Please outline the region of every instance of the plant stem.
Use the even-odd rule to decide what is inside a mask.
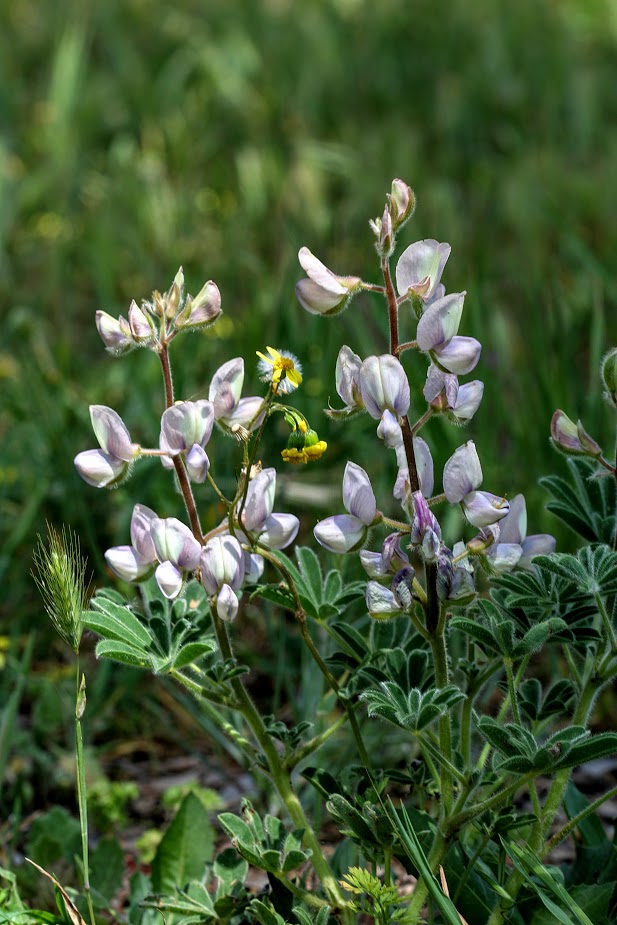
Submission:
[[[85,708],[85,679],[83,675],[80,676],[79,661],[77,656],[76,661],[76,689],[75,724],[77,791],[80,822],[83,871],[83,884],[88,910],[89,917],[91,925],[97,925],[92,904],[89,876],[89,857],[88,834],[87,799],[83,745],[83,740],[81,726],[81,717]]]
[[[551,838],[546,844],[540,857],[544,858],[562,841],[588,816],[601,806],[603,803],[617,795],[617,786],[615,786],[602,796],[598,798],[574,816],[560,829]]]
[[[299,800],[292,788],[289,775],[264,725],[263,721],[252,700],[239,678],[235,677],[230,682],[239,705],[240,710],[265,756],[272,780],[284,804],[295,827],[303,830],[303,842],[312,852],[311,861],[331,902],[343,911],[348,905],[321,849],[321,845],[306,816]],[[213,624],[223,659],[232,659],[233,655],[227,629],[227,624],[222,621],[214,608],[212,615]]]

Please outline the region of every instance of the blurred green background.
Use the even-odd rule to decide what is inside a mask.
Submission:
[[[333,269],[380,282],[367,219],[380,214],[393,176],[405,178],[418,192],[417,214],[401,235],[401,247],[426,236],[451,242],[453,250],[443,278],[449,291],[468,290],[461,332],[479,337],[485,347],[476,375],[487,383],[483,406],[467,431],[433,427],[437,469],[462,439],[476,439],[489,491],[528,495],[531,532],[557,529],[536,486],[537,477],[564,466],[547,443],[551,412],[560,405],[600,440],[613,441],[610,413],[601,400],[597,366],[603,351],[617,342],[617,5],[611,0],[229,0],[142,0],[42,4],[36,0],[14,0],[0,6],[0,306],[0,575],[3,589],[0,610],[6,633],[20,632],[40,621],[40,606],[29,575],[33,542],[46,521],[69,524],[79,533],[97,579],[104,578],[101,550],[126,540],[131,507],[137,499],[168,515],[179,512],[167,475],[153,462],[138,466],[132,482],[115,492],[97,492],[80,481],[71,462],[77,451],[94,445],[87,409],[89,402],[116,407],[138,442],[156,443],[162,395],[156,358],[141,351],[117,361],[105,354],[93,323],[96,308],[125,314],[130,300],[167,288],[181,263],[193,294],[210,277],[221,287],[225,317],[211,334],[175,343],[177,393],[187,398],[205,388],[218,364],[241,353],[247,359],[246,395],[255,387],[254,352],[268,344],[293,350],[305,364],[305,386],[296,400],[331,446],[320,466],[286,474],[293,482],[340,485],[345,458],[364,464],[389,493],[394,474],[376,454],[373,421],[337,428],[320,415],[334,389],[334,363],[341,342],[363,355],[384,350],[380,303],[370,295],[359,297],[339,320],[308,317],[294,301],[298,248],[305,243]],[[321,511],[310,506],[303,515],[307,532]],[[412,386],[419,396],[423,376],[417,373]]]

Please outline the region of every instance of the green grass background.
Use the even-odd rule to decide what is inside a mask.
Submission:
[[[478,337],[485,347],[476,375],[487,383],[483,405],[466,432],[437,425],[428,432],[439,468],[456,445],[471,436],[479,446],[487,490],[528,496],[531,532],[556,529],[535,480],[562,465],[548,445],[551,411],[560,405],[610,448],[615,424],[602,400],[597,368],[603,351],[617,342],[617,7],[609,0],[213,0],[46,3],[15,0],[0,6],[0,542],[1,618],[8,634],[40,623],[40,606],[29,575],[33,542],[46,521],[69,524],[79,533],[98,581],[104,577],[101,550],[127,541],[130,510],[137,499],[170,516],[180,510],[166,474],[153,462],[140,465],[133,480],[117,492],[98,492],[82,483],[73,469],[73,455],[93,444],[87,404],[106,403],[121,412],[135,439],[151,445],[157,440],[162,391],[155,357],[139,351],[120,361],[106,356],[94,326],[95,309],[125,314],[130,300],[167,287],[181,263],[193,294],[210,277],[221,287],[225,317],[211,335],[175,343],[177,393],[188,398],[206,387],[218,363],[242,353],[247,360],[247,393],[255,383],[254,352],[267,344],[292,349],[305,363],[305,386],[296,400],[331,446],[320,466],[286,474],[296,482],[337,485],[348,457],[368,467],[382,492],[390,493],[392,478],[368,420],[337,429],[320,415],[334,389],[334,361],[342,342],[364,355],[384,350],[386,329],[379,301],[364,295],[339,319],[328,321],[304,314],[294,299],[298,248],[305,243],[333,269],[379,282],[367,219],[381,213],[392,177],[401,176],[416,188],[419,207],[400,244],[430,236],[453,244],[444,279],[449,291],[468,290],[461,332]],[[219,472],[234,459],[227,443],[216,458]],[[302,516],[307,531],[320,512],[312,505]],[[204,518],[217,516],[204,489]],[[413,394],[419,396],[423,377],[415,366]]]

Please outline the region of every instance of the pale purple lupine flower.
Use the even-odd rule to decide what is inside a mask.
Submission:
[[[371,617],[375,619],[388,619],[393,616],[396,616],[402,613],[401,607],[391,589],[383,586],[376,581],[368,581],[366,591],[366,603],[367,609]]]
[[[203,449],[211,437],[214,421],[214,411],[212,403],[207,400],[200,400],[195,402],[191,401],[178,402],[165,410],[161,419],[160,447],[167,455],[172,456],[188,452],[196,445]]]
[[[448,295],[435,301],[428,307],[418,322],[416,338],[419,349],[428,354],[432,360],[447,372],[458,375],[466,374],[476,366],[480,356],[481,345],[475,338],[458,336],[457,332],[462,314],[465,292]]]
[[[396,267],[396,279],[399,295],[404,296],[410,291],[427,303],[431,300],[440,281],[442,273],[451,250],[450,244],[440,243],[432,239],[426,239],[412,244],[401,254]]]
[[[258,396],[240,398],[244,379],[244,361],[240,356],[225,363],[217,370],[212,379],[209,389],[209,399],[214,408],[214,417],[217,423],[227,431],[234,434],[244,431],[252,431],[262,424],[265,411],[264,400]]]
[[[506,516],[509,510],[509,504],[504,498],[485,492],[477,491],[482,482],[482,471],[479,458],[473,441],[469,441],[457,449],[444,466],[443,485],[447,500],[453,504],[462,503],[466,519],[476,527],[484,527],[500,520]]]
[[[236,593],[242,586],[245,576],[245,555],[237,539],[229,535],[212,537],[202,550],[199,563],[202,583],[208,595],[216,606],[219,617],[225,620],[233,620],[238,612],[238,599]]]
[[[457,375],[445,372],[432,363],[429,367],[423,393],[426,400],[436,412],[445,414],[454,423],[466,423],[473,417],[479,406],[483,396],[484,386],[483,382],[476,380],[459,386]]]
[[[400,569],[409,563],[409,558],[403,551],[401,547],[401,534],[396,533],[388,535],[384,541],[381,552],[374,552],[364,549],[359,553],[361,563],[370,578],[381,579],[394,574]]]
[[[413,441],[414,454],[420,489],[425,498],[432,496],[434,485],[434,469],[432,457],[429,446],[422,437],[414,436]],[[404,445],[396,447],[397,461],[399,468],[393,492],[394,498],[399,501],[404,509],[411,515],[411,487],[407,465],[407,460]]]
[[[364,404],[361,396],[359,380],[359,375],[363,360],[345,344],[340,348],[337,358],[335,376],[336,391],[346,405],[343,409],[334,409],[328,408],[325,413],[329,416],[335,418],[341,418],[348,417],[364,409]]]
[[[426,500],[421,491],[417,491],[411,494],[411,506],[413,513],[410,538],[412,544],[420,547],[424,559],[429,562],[434,560],[438,553],[441,546],[441,528],[435,516],[431,511]]]
[[[347,462],[343,482],[343,502],[348,514],[329,517],[319,522],[314,529],[315,538],[325,548],[334,553],[346,553],[358,548],[365,541],[369,527],[375,519],[377,513],[375,496],[367,472],[352,462]]]
[[[383,413],[379,424],[377,428],[377,436],[382,439],[387,447],[395,449],[403,444],[403,436],[401,427],[396,416],[390,411],[387,408]]]
[[[378,356],[371,356],[364,360],[360,369],[359,378],[360,390],[365,407],[370,416],[377,420],[381,419],[383,413],[386,409],[399,416],[407,413],[410,403],[410,389],[408,380],[404,370],[399,360],[389,354]]]
[[[81,452],[74,458],[74,464],[81,477],[91,486],[113,488],[122,482],[128,473],[132,460],[140,453],[140,447],[132,442],[128,430],[119,415],[112,409],[106,406],[92,405],[90,411],[92,426],[101,448]]]
[[[157,518],[156,513],[145,505],[135,504],[133,511],[130,528],[131,540],[132,545],[126,546],[113,547],[107,550],[104,555],[108,566],[115,575],[123,580],[131,582],[136,581],[150,574],[152,566],[158,561],[150,531],[152,521]]]
[[[185,571],[194,571],[198,564],[202,548],[201,544],[196,540],[189,528],[175,518],[156,518],[151,521],[150,532],[156,556],[160,564],[155,573],[156,579],[160,589],[165,596],[171,599],[175,598],[181,591]]]
[[[295,539],[299,526],[298,518],[294,515],[283,513],[273,513],[273,509],[276,484],[276,469],[268,468],[263,470],[249,482],[245,504],[241,519],[241,527],[249,532],[258,536],[260,542],[272,549],[281,549],[286,547]]]
[[[499,535],[497,541],[489,547],[486,553],[486,559],[493,569],[499,572],[509,571],[516,566],[526,568],[530,567],[532,557],[541,554],[546,555],[555,551],[556,545],[555,538],[547,534],[534,535],[527,537],[527,516],[525,500],[523,494],[517,494],[510,503],[509,513],[499,524]]]
[[[155,336],[154,328],[152,323],[147,315],[137,304],[133,299],[129,308],[128,317],[128,322],[132,337],[134,338],[135,342],[141,345],[145,345],[153,340]]]
[[[296,285],[296,295],[302,307],[312,314],[328,316],[337,314],[345,308],[351,295],[361,287],[362,280],[357,277],[345,277],[336,275],[314,256],[308,248],[302,247],[298,254],[298,259],[308,278],[300,280]]]

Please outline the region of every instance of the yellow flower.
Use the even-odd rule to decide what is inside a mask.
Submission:
[[[320,458],[327,450],[327,443],[320,439],[318,442],[312,445],[306,445],[303,450],[303,453],[308,457],[308,461],[314,461]]]
[[[261,358],[258,367],[261,380],[271,382],[272,390],[279,394],[287,394],[302,383],[301,365],[295,356],[288,351],[279,351],[267,345],[268,357],[257,350],[257,355]]]
[[[281,454],[284,461],[294,464],[305,464],[309,461],[309,457],[304,449],[298,449],[294,447],[288,448],[281,451]]]

